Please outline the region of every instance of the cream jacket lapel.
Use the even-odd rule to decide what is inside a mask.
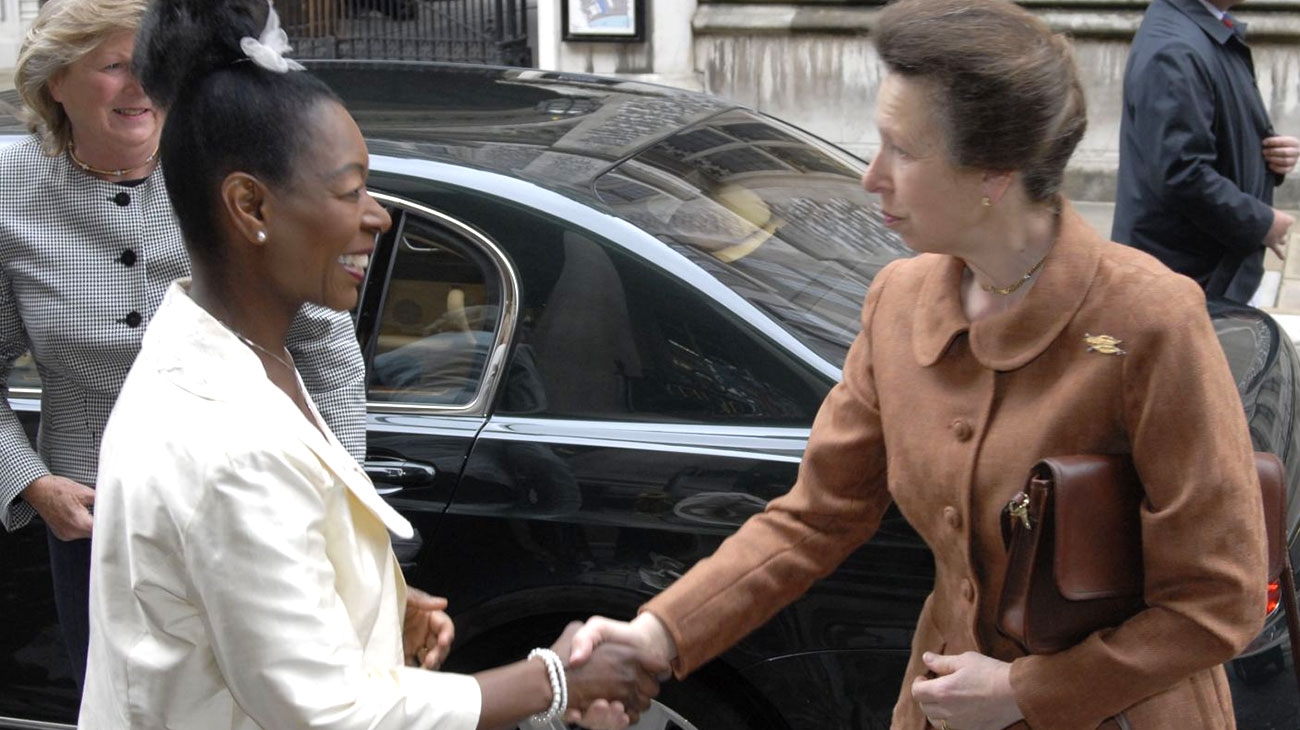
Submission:
[[[167,297],[177,299],[176,306],[191,310],[185,319],[193,325],[183,329],[174,327],[172,321],[160,322],[159,331],[146,335],[147,339],[172,338],[184,345],[176,350],[176,358],[184,358],[184,368],[179,360],[170,374],[177,385],[199,396],[212,400],[256,403],[259,414],[282,423],[286,433],[292,433],[320,459],[349,489],[358,500],[399,537],[409,538],[414,534],[411,525],[379,496],[369,478],[329,429],[299,377],[299,386],[307,399],[315,424],[309,423],[288,397],[267,379],[260,359],[227,327],[197,306],[187,295],[188,278],[174,284]],[[201,357],[189,357],[186,353],[195,353]]]
[[[104,433],[92,555],[90,652],[79,725],[86,728],[171,728],[175,730],[246,730],[309,727],[468,730],[477,724],[481,697],[473,677],[403,667],[402,628],[405,585],[389,544],[389,531],[411,535],[411,526],[378,497],[367,478],[328,431],[321,431],[267,378],[260,358],[188,297],[181,285],[172,287],[153,321]]]

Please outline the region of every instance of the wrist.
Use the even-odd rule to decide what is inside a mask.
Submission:
[[[1013,661],[1002,664],[996,680],[996,691],[1001,694],[1004,699],[1003,705],[1005,713],[1002,719],[1006,725],[1011,725],[1024,719],[1024,714],[1019,705],[1012,680],[1012,673]]]
[[[49,472],[38,476],[30,481],[18,494],[26,496],[31,492],[39,491],[45,487],[53,475]]]
[[[550,648],[536,648],[528,656],[529,663],[538,660],[545,668],[546,695],[549,699],[548,707],[530,717],[533,723],[545,726],[557,719],[563,718],[568,706],[568,688],[564,665],[559,656]]]
[[[51,474],[44,474],[34,479],[30,482],[19,492],[17,496],[33,508],[38,508],[43,507],[46,500],[44,498],[49,490],[50,484]]]
[[[631,624],[645,638],[647,643],[646,650],[651,654],[669,664],[676,659],[678,653],[676,644],[671,634],[662,620],[648,611],[643,611],[632,620]]]

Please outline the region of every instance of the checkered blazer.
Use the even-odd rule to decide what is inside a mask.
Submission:
[[[5,397],[0,399],[0,524],[11,531],[28,523],[35,511],[17,496],[33,480],[51,472],[90,485],[95,483],[101,437],[107,418],[129,369],[140,348],[143,333],[172,280],[189,275],[189,262],[159,168],[138,186],[124,186],[99,180],[73,166],[65,155],[53,159],[42,153],[35,136],[0,150],[0,318],[0,384],[6,383],[14,360],[30,348],[44,388],[37,454]],[[288,344],[306,386],[332,430],[358,461],[364,457],[364,365],[349,315],[306,306],[291,326]]]

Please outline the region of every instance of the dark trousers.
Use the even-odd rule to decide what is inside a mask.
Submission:
[[[79,691],[84,688],[89,636],[89,588],[91,543],[90,539],[63,541],[47,530],[47,538],[55,600],[61,632],[68,652],[73,676]]]
[[[1262,248],[1258,255],[1254,254],[1247,256],[1229,284],[1224,294],[1225,298],[1244,304],[1248,303],[1259,288],[1262,281],[1264,270],[1264,253]]]

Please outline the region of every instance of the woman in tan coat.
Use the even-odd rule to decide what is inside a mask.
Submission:
[[[911,659],[892,720],[894,729],[991,730],[1012,726],[1044,730],[1233,728],[1233,711],[1222,665],[1260,630],[1265,597],[1262,513],[1244,412],[1197,286],[1149,256],[1101,239],[1058,193],[1065,164],[1085,129],[1085,105],[1070,46],[1031,14],[1004,0],[904,0],[880,12],[873,39],[887,70],[876,103],[881,146],[864,179],[866,190],[879,195],[885,220],[919,256],[896,262],[879,273],[865,301],[860,335],[846,358],[842,382],[829,394],[815,422],[796,485],[652,602],[630,625],[594,618],[577,640],[577,658],[599,641],[629,641],[673,660],[677,675],[686,675],[764,622],[871,536],[892,500],[935,553],[937,583],[917,623]],[[998,515],[1040,457],[1079,453],[1131,453],[1148,494],[1142,513],[1146,610],[1057,654],[1029,656],[996,631],[995,616],[1007,565]]]

